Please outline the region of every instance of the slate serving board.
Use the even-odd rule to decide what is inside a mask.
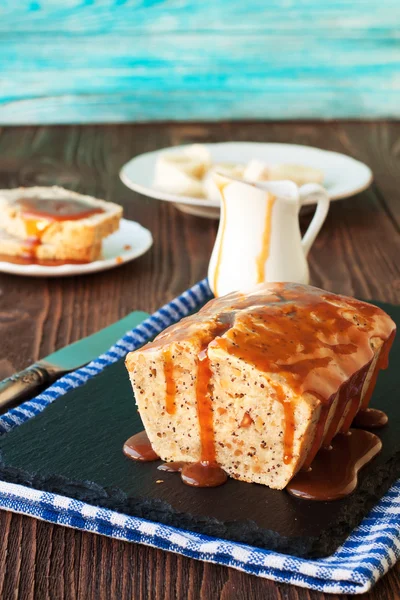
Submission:
[[[399,401],[400,375],[400,335],[391,352],[389,370],[381,373],[371,405],[388,412],[390,424],[378,432],[383,442],[383,451],[361,472],[359,485],[355,493],[344,499],[332,502],[313,502],[294,498],[284,491],[276,491],[260,485],[229,480],[226,485],[211,489],[196,489],[183,485],[178,474],[168,474],[157,470],[157,463],[136,463],[123,456],[122,445],[129,436],[143,428],[133,400],[131,388],[123,361],[113,364],[82,386],[59,398],[42,413],[1,438],[0,445],[1,452],[0,479],[64,495],[129,514],[217,537],[229,539],[300,556],[321,557],[333,553],[382,495],[400,475],[400,405]],[[380,304],[396,322],[400,325],[400,307]]]

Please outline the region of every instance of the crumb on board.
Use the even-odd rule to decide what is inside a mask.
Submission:
[[[125,244],[123,247],[123,249],[127,251],[132,249],[132,246],[128,244]]]
[[[117,264],[119,264],[123,263],[123,261],[122,257],[118,256],[117,258],[116,256],[116,260],[115,258]]]
[[[162,483],[165,481],[160,479],[158,480],[156,480],[156,482],[157,484]]]

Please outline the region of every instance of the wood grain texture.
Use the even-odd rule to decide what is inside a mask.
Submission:
[[[0,124],[120,122],[124,121],[254,119],[395,117],[400,115],[399,86],[400,46],[398,40],[400,5],[397,0],[334,0],[322,3],[317,0],[227,1],[222,2],[186,0],[153,1],[149,0],[76,0],[12,1],[0,0]]]
[[[396,303],[400,303],[400,204],[398,192],[400,167],[400,123],[224,123],[214,125],[186,124],[113,126],[0,128],[0,187],[59,184],[84,193],[94,194],[123,204],[127,218],[137,219],[152,231],[155,243],[150,252],[137,260],[112,271],[81,277],[53,280],[24,278],[0,274],[0,377],[5,376],[53,350],[109,324],[134,309],[153,310],[205,275],[216,232],[216,223],[180,213],[169,204],[147,199],[126,189],[118,179],[118,172],[123,163],[136,154],[172,144],[236,140],[302,143],[347,153],[367,162],[376,174],[373,187],[350,200],[333,203],[327,220],[310,254],[312,283],[331,290]],[[337,598],[249,576],[231,569],[198,562],[156,550],[36,521],[26,517],[0,511],[0,598],[76,599],[213,599],[228,600],[235,599],[317,600]],[[392,600],[400,597],[398,565],[377,584],[368,598],[375,600]],[[310,216],[302,219],[302,229],[307,226]]]

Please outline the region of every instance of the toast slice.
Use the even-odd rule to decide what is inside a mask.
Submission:
[[[103,238],[118,230],[120,219],[122,215],[122,207],[116,204],[73,192],[60,187],[45,187],[19,188],[8,190],[0,190],[0,225],[9,234],[21,239],[39,239],[43,245],[50,244],[55,246],[59,249],[63,246],[70,248],[76,246],[80,248],[98,247]],[[79,218],[79,212],[69,219],[64,216],[61,220],[57,214],[47,214],[43,206],[47,206],[50,201],[54,201],[53,206],[66,206],[70,200],[81,212],[83,218]],[[26,208],[25,204],[33,202],[42,201],[41,212],[34,213]]]
[[[141,417],[153,449],[163,460],[216,463],[232,477],[243,481],[261,483],[275,489],[283,489],[300,468],[308,467],[319,448],[328,446],[336,433],[347,431],[355,415],[371,393],[379,368],[383,368],[395,330],[394,322],[381,309],[359,301],[297,284],[263,284],[248,294],[234,293],[211,301],[196,314],[167,329],[152,342],[127,356],[126,363]]]
[[[102,255],[102,245],[101,241],[89,246],[84,247],[59,245],[44,243],[36,245],[28,240],[24,240],[10,234],[0,229],[0,259],[8,257],[19,259],[14,261],[22,264],[40,262],[48,262],[54,263],[58,261],[65,263],[69,261],[73,263],[86,263],[95,261],[101,259]]]

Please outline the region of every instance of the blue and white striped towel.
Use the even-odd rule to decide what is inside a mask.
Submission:
[[[400,556],[400,480],[393,486],[339,549],[329,558],[308,560],[199,534],[121,514],[111,510],[97,507],[63,496],[29,488],[24,486],[0,481],[0,508],[28,515],[51,522],[97,533],[124,540],[136,542],[179,553],[192,558],[232,567],[250,574],[325,592],[355,594],[365,592],[392,567]],[[137,348],[163,329],[199,307],[212,296],[208,284],[205,279],[155,313],[115,344],[110,350],[88,365],[64,377],[38,397],[12,410],[0,417],[0,433],[6,433],[44,410],[46,406],[73,388],[78,387],[132,350]]]

